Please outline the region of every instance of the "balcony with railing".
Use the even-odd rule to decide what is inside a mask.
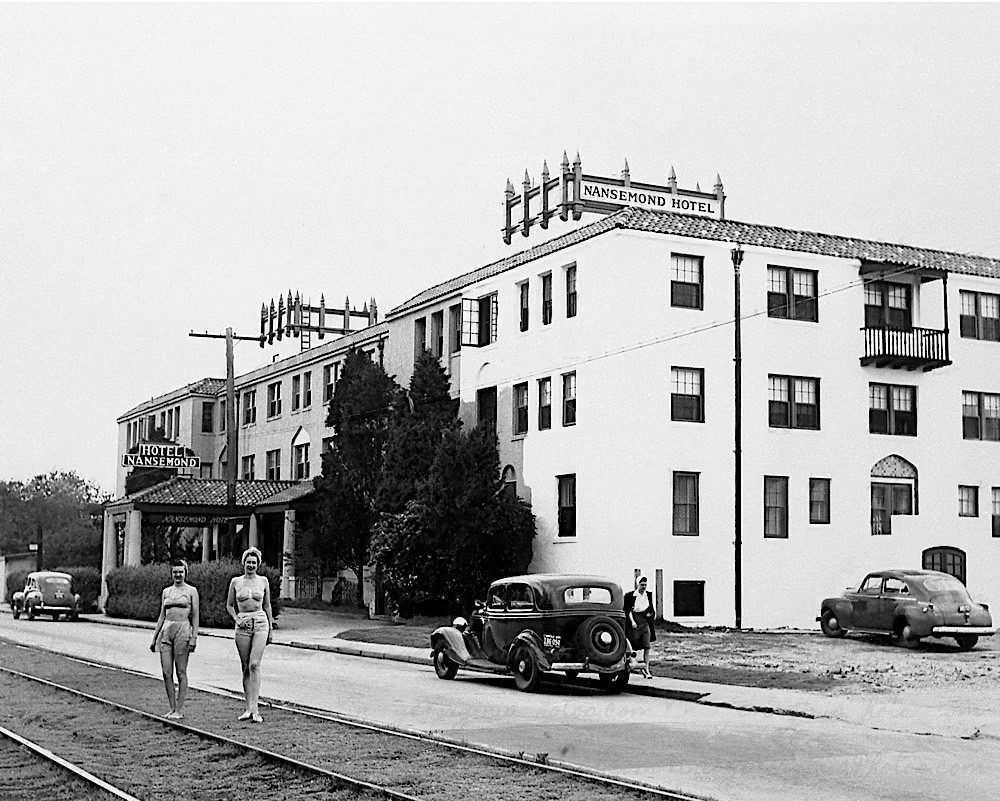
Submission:
[[[895,369],[920,370],[927,371],[950,364],[948,341],[948,332],[944,330],[914,327],[896,328],[882,326],[863,328],[864,344],[864,354],[860,360],[862,366],[886,367]]]

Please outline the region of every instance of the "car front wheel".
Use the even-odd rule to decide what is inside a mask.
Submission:
[[[434,650],[433,659],[435,672],[438,677],[443,680],[450,680],[454,678],[457,673],[458,665],[449,658],[445,652],[443,646],[439,646]]]
[[[34,606],[29,605],[27,608],[27,616],[28,620],[34,620],[36,614]]]
[[[968,651],[975,647],[978,641],[978,635],[956,635],[955,638],[959,648],[963,651]]]
[[[827,609],[822,612],[820,621],[821,625],[821,629],[824,635],[831,638],[840,638],[844,637],[846,632],[840,625],[838,620],[831,610]]]
[[[14,605],[12,612],[13,617],[16,621],[20,617],[21,613],[20,607],[18,605]]]
[[[527,646],[521,645],[516,649],[513,659],[513,669],[516,685],[519,690],[527,692],[535,690],[539,685],[541,678],[541,673],[534,655]]]
[[[616,673],[610,674],[601,673],[598,677],[601,685],[603,689],[610,693],[618,693],[624,690],[629,681],[630,671],[626,669]]]

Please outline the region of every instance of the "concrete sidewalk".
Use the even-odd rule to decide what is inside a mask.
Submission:
[[[810,718],[829,718],[869,728],[970,739],[1000,739],[1000,688],[974,691],[957,686],[885,693],[840,691],[824,692],[746,687],[659,677],[644,679],[635,673],[627,689],[629,693],[746,711]],[[371,643],[342,639],[336,635],[348,630],[393,625],[367,619],[356,614],[284,608],[279,616],[272,643],[286,647],[318,650],[353,656],[406,662],[431,667],[430,646],[423,648]],[[152,629],[155,623],[94,614],[82,616],[81,620],[96,624]],[[201,629],[200,636],[234,638],[232,629]]]

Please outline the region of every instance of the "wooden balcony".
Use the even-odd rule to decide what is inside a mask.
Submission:
[[[898,329],[881,327],[862,329],[864,336],[864,354],[860,360],[862,366],[888,367],[893,369],[920,370],[927,371],[951,364],[948,345],[948,333],[944,330],[920,328]]]

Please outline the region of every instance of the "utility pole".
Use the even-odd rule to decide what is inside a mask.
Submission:
[[[735,626],[738,631],[742,626],[742,430],[742,385],[740,269],[744,254],[738,242],[731,251],[731,255],[734,271],[734,536],[734,582]]]
[[[227,452],[226,473],[227,491],[228,545],[231,550],[235,542],[236,526],[235,514],[236,498],[236,484],[238,472],[238,436],[236,420],[236,408],[233,340],[258,342],[263,348],[263,337],[236,336],[231,327],[227,327],[225,334],[218,334],[189,332],[189,336],[203,338],[226,339],[226,363],[227,367],[226,392],[226,412]]]

